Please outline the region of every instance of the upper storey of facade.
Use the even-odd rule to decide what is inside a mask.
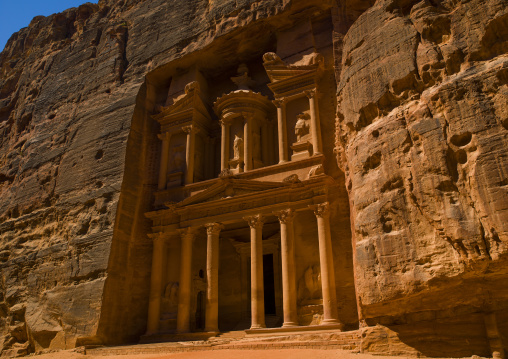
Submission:
[[[208,187],[219,178],[231,176],[244,179],[276,182],[294,174],[301,180],[323,173],[326,154],[333,161],[332,146],[323,146],[322,123],[334,124],[335,94],[336,86],[333,77],[332,42],[330,36],[322,36],[320,29],[325,28],[329,20],[325,17],[318,20],[309,20],[277,35],[277,46],[250,56],[239,56],[239,60],[214,71],[194,65],[180,71],[172,77],[165,103],[153,117],[160,125],[159,137],[161,144],[158,189],[155,201],[156,208],[166,202],[178,202]],[[298,42],[291,41],[292,47],[286,47],[287,40],[299,38]]]

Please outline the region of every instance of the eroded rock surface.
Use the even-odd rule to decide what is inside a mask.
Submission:
[[[507,126],[508,13],[505,1],[388,1],[379,1],[357,19],[345,36],[338,97],[337,141],[339,162],[346,173],[352,213],[352,224],[356,245],[356,285],[361,317],[367,324],[404,325],[442,320],[441,330],[413,326],[404,333],[414,335],[421,329],[418,348],[425,355],[436,355],[443,347],[437,338],[448,338],[450,355],[470,355],[486,342],[464,344],[454,352],[452,340],[476,335],[451,329],[459,317],[463,326],[482,327],[484,321],[479,313],[497,312],[499,326],[504,328],[507,299],[507,276],[506,257],[508,249]]]
[[[322,11],[331,12],[337,87],[336,153],[349,191],[356,291],[361,325],[380,325],[364,329],[363,351],[459,356],[492,354],[508,334],[508,150],[508,8],[504,0],[442,1],[438,0],[318,1],[101,0],[98,5],[88,4],[47,17],[35,17],[28,28],[15,33],[0,56],[0,260],[1,264],[0,329],[3,355],[16,356],[48,348],[66,348],[93,343],[121,343],[137,341],[146,329],[152,243],[145,237],[150,225],[143,214],[152,207],[152,196],[157,180],[157,126],[148,118],[165,99],[158,96],[169,86],[156,80],[172,62],[172,69],[190,61],[212,66],[215,51],[232,57],[245,46],[265,46],[264,38]],[[332,130],[323,132],[324,142],[332,143]],[[201,61],[192,57],[200,50]]]

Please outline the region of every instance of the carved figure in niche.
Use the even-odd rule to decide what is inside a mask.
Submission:
[[[162,313],[168,314],[170,318],[172,317],[176,318],[177,313],[178,309],[178,294],[179,282],[170,282],[166,286],[162,300]]]
[[[248,72],[248,68],[246,64],[240,64],[238,68],[237,75],[237,76],[231,78],[232,81],[238,86],[238,90],[245,90],[249,91],[251,86],[255,84],[255,82],[249,77]]]
[[[194,285],[193,286],[195,291],[197,292],[201,291],[205,291],[207,290],[207,286],[206,281],[204,278],[204,270],[202,269],[200,269],[198,273],[194,276],[193,281]]]
[[[300,279],[298,283],[298,294],[299,302],[303,304],[316,304],[321,297],[321,282],[320,269],[318,265],[308,266],[303,275]]]
[[[176,146],[172,148],[171,153],[172,151],[172,155],[171,170],[174,171],[182,171],[182,173],[185,169],[185,162],[186,164],[185,155],[185,146],[181,145],[180,146]]]
[[[295,133],[297,137],[297,142],[300,142],[305,138],[303,137],[309,134],[309,126],[308,122],[310,118],[310,115],[306,113],[300,113],[297,117],[297,121],[295,127]]]
[[[235,134],[234,144],[233,142],[234,152],[234,159],[237,160],[243,160],[244,156],[243,149],[244,149],[243,142],[243,138],[236,135]]]

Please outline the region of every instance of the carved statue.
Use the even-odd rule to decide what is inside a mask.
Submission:
[[[302,113],[297,116],[297,121],[295,127],[295,133],[297,137],[297,142],[300,142],[305,135],[309,134],[309,126],[308,121],[310,117],[308,113]]]
[[[236,135],[235,134],[234,145],[234,159],[237,160],[243,160],[244,156],[243,149],[244,149],[243,142],[243,138]]]
[[[169,317],[176,317],[178,305],[178,296],[179,282],[169,282],[166,286],[162,300],[162,312],[169,315]]]
[[[240,64],[238,69],[237,76],[231,78],[232,81],[238,86],[238,90],[250,90],[250,86],[252,86],[255,82],[249,77],[248,72],[248,68],[246,64]]]
[[[184,171],[185,167],[186,160],[185,159],[185,151],[184,146],[176,146],[172,148],[172,155],[173,153],[172,160],[172,170],[175,171]]]
[[[318,265],[313,265],[315,266],[310,266],[305,270],[304,274],[300,279],[298,283],[298,295],[299,301],[303,303],[307,302],[311,302],[321,298],[321,280],[320,269]]]

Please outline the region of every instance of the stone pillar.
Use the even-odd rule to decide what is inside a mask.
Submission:
[[[224,120],[220,120],[221,130],[221,172],[225,169],[229,168],[229,163],[230,155],[229,151],[230,137],[230,123]]]
[[[505,359],[505,353],[502,336],[498,328],[496,314],[494,313],[485,313],[484,316],[484,320],[486,331],[490,346],[493,359]]]
[[[186,170],[185,183],[188,184],[193,183],[194,175],[194,168],[195,146],[195,136],[198,131],[197,127],[193,125],[189,125],[182,128],[183,131],[187,134],[186,149]]]
[[[260,214],[255,216],[245,217],[244,218],[248,223],[250,227],[251,243],[251,321],[251,329],[265,328],[264,288],[263,275],[263,260],[262,237],[263,218]]]
[[[158,190],[162,190],[166,188],[167,180],[168,162],[169,158],[169,150],[170,138],[171,136],[169,132],[164,133],[166,134],[159,134],[158,137],[162,142],[162,147],[160,167],[158,185]]]
[[[283,301],[283,310],[284,320],[283,327],[298,326],[297,305],[296,279],[295,274],[294,251],[294,224],[293,226],[294,212],[291,208],[273,213],[278,217],[280,223],[281,245],[282,275]]]
[[[165,260],[165,253],[166,255],[164,244],[165,238],[160,234],[155,234],[153,237],[153,247],[152,266],[150,286],[150,291],[147,326],[147,334],[156,334],[159,330],[160,313],[162,292],[163,290],[163,268]]]
[[[309,206],[314,212],[317,218],[319,246],[320,263],[322,287],[323,305],[324,318],[322,324],[339,324],[338,315],[336,294],[335,271],[333,261],[333,253],[331,239],[331,234],[329,216],[329,205],[327,201],[325,203]]]
[[[178,305],[177,324],[177,333],[186,333],[190,331],[190,321],[191,287],[192,253],[192,248],[195,232],[192,228],[188,228],[180,230],[181,238],[180,278],[179,285]]]
[[[207,293],[206,308],[205,331],[212,332],[219,332],[218,323],[218,299],[219,289],[218,285],[219,275],[219,234],[224,225],[217,223],[210,223],[205,225],[207,232]]]
[[[322,154],[322,142],[321,138],[319,117],[317,99],[317,93],[315,89],[311,91],[304,92],[309,99],[310,112],[311,126],[312,137],[313,155]]]
[[[265,118],[264,120],[261,129],[261,141],[262,145],[261,149],[262,153],[262,157],[263,165],[266,166],[268,165],[270,161],[269,152],[269,126],[268,122]]]
[[[252,141],[252,123],[253,119],[252,115],[249,114],[244,116],[244,121],[245,119],[244,126],[244,171],[253,170],[253,155],[252,150],[253,146]]]
[[[277,108],[278,132],[278,137],[279,159],[279,163],[288,162],[288,151],[286,119],[285,107],[286,105],[284,100],[274,100],[273,102]]]

